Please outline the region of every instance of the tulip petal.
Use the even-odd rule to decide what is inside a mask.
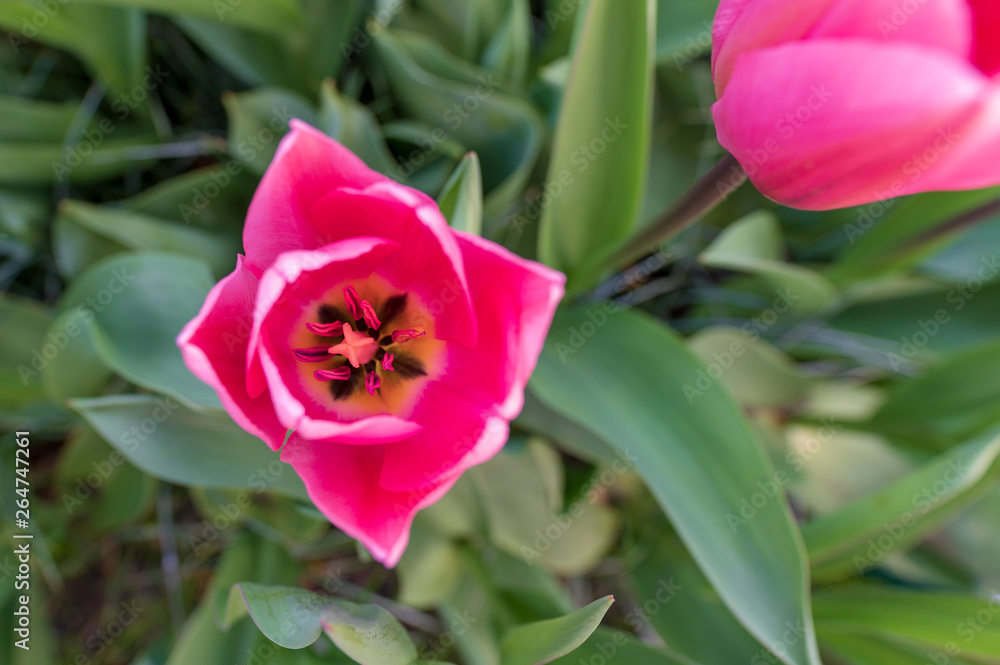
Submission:
[[[718,98],[723,95],[739,57],[753,51],[801,40],[817,40],[835,38],[865,39],[879,45],[902,43],[920,44],[967,60],[971,54],[973,41],[971,12],[967,0],[925,0],[910,11],[898,0],[814,0],[803,2],[790,2],[786,0],[721,0],[713,29],[713,73]]]
[[[742,56],[725,94],[713,108],[720,143],[738,159],[760,191],[780,203],[803,209],[821,210],[856,205],[930,189],[931,181],[922,161],[930,150],[938,150],[938,159],[954,145],[951,135],[969,121],[988,92],[988,80],[968,63],[944,56],[938,51],[900,44],[887,45],[855,40],[820,40],[774,47]],[[901,76],[899,72],[919,72],[919,76]]]
[[[387,178],[369,169],[360,159],[339,143],[304,122],[295,119],[290,122],[291,131],[282,141],[252,200],[245,225],[243,239],[249,265],[260,271],[271,265],[278,255],[286,251],[317,248],[330,242],[313,222],[310,212],[314,204],[335,189],[344,187],[363,188]]]
[[[423,432],[388,446],[381,482],[384,488],[399,490],[420,487],[460,473],[471,466],[484,462],[497,453],[507,440],[507,422],[519,414],[523,405],[525,387],[544,344],[555,310],[564,295],[565,275],[539,264],[528,261],[495,244],[471,234],[456,232],[467,265],[470,288],[480,326],[479,343],[473,347],[450,343],[447,348],[444,373],[439,380],[427,385],[411,418],[425,426]]]
[[[477,321],[469,293],[463,257],[454,233],[448,226],[435,204],[423,194],[391,182],[377,184],[362,191],[342,190],[330,194],[314,206],[312,214],[331,241],[351,237],[363,229],[365,234],[389,239],[398,243],[402,249],[379,274],[403,291],[415,292],[436,318],[438,337],[469,345],[475,344],[478,333]]]
[[[995,0],[968,0],[973,12],[975,30],[973,54],[973,61],[988,77],[1000,73],[1000,4]]]
[[[523,404],[523,392],[543,347],[554,313],[564,294],[565,275],[535,262],[526,260],[504,248],[475,235],[456,231],[469,273],[470,292],[476,307],[476,315],[480,323],[480,338],[476,347],[449,346],[444,381],[484,403],[497,405],[500,416],[511,419],[519,414]]]
[[[378,481],[387,446],[352,446],[329,442],[304,441],[294,433],[282,450],[281,459],[293,466],[304,482],[310,497],[322,513],[341,530],[364,544],[374,557],[388,567],[396,566],[407,544],[411,526],[416,512],[441,498],[455,482],[456,477],[418,490],[403,492],[388,491],[380,487]]]
[[[177,339],[185,362],[191,372],[215,389],[226,410],[242,428],[263,440],[274,450],[281,448],[287,429],[279,422],[267,391],[251,398],[246,389],[246,351],[252,328],[252,314],[259,279],[248,269],[245,258],[239,255],[236,269],[212,288],[199,314],[184,327]]]
[[[438,381],[431,381],[425,387],[411,417],[425,428],[415,435],[387,445],[382,472],[379,481],[381,487],[393,491],[413,490],[429,486],[457,476],[470,467],[484,462],[497,454],[506,442],[509,434],[507,420],[497,416],[492,408],[476,402],[451,386]]]

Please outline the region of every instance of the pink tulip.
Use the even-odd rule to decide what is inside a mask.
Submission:
[[[1000,184],[1000,43],[1000,1],[985,0],[722,0],[714,24],[713,72],[718,100],[713,110],[720,143],[735,156],[758,189],[776,201],[797,208],[819,210],[851,206],[924,191],[967,190]]]
[[[478,237],[451,229],[431,199],[372,171],[343,146],[301,122],[294,120],[250,206],[244,233],[245,258],[240,257],[235,271],[214,287],[197,317],[188,323],[177,339],[189,369],[216,390],[225,408],[240,426],[263,440],[297,470],[317,507],[339,528],[363,542],[377,559],[393,567],[404,551],[415,512],[439,500],[465,470],[494,456],[508,439],[508,424],[522,409],[524,388],[539,356],[556,307],[563,295],[564,276]]]

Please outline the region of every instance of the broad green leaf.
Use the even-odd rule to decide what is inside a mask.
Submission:
[[[339,92],[332,80],[326,80],[322,86],[318,128],[339,141],[356,154],[371,168],[391,177],[396,175],[399,167],[387,146],[375,115],[361,103]]]
[[[118,137],[102,135],[103,139],[99,144],[86,140],[77,146],[62,146],[59,142],[45,143],[0,143],[0,182],[15,185],[45,185],[58,182],[68,182],[76,184],[86,184],[114,178],[133,169],[137,170],[146,163],[130,158],[130,149],[156,142],[153,136]]]
[[[995,433],[943,454],[884,489],[863,498],[836,512],[806,523],[802,529],[812,565],[814,578],[828,580],[866,572],[880,563],[889,552],[910,546],[980,499],[1000,483],[1000,437]]]
[[[312,125],[317,125],[317,112],[310,102],[296,93],[278,88],[257,88],[248,92],[226,95],[223,99],[229,119],[229,152],[257,174],[262,174],[271,162],[281,139],[288,131],[289,121],[293,118],[298,118]]]
[[[127,457],[133,464],[154,477],[185,486],[249,489],[259,493],[269,489],[292,497],[308,501],[303,484],[292,468],[279,460],[278,454],[257,438],[245,432],[223,413],[203,413],[186,409],[171,398],[142,395],[122,395],[74,401],[70,404],[104,439]]]
[[[37,4],[28,0],[8,0],[0,4],[0,26],[12,32],[11,43],[27,42],[26,37],[65,49],[76,55],[118,95],[130,95],[137,86],[142,86],[146,65],[146,15],[139,9],[104,6],[79,2],[56,3],[49,12],[41,11]]]
[[[42,370],[41,377],[49,398],[57,402],[76,397],[90,397],[98,395],[105,389],[112,375],[96,351],[89,323],[94,319],[93,313],[85,309],[76,308],[65,312],[56,319],[43,341],[45,347],[52,347],[58,351]]]
[[[801,314],[811,314],[823,308],[836,298],[837,292],[833,285],[820,274],[801,266],[783,261],[784,245],[776,217],[769,213],[755,213],[729,226],[697,259],[705,266],[748,273],[759,277],[775,290],[788,292],[794,309]]]
[[[896,387],[891,393],[888,400],[873,418],[872,425],[880,430],[907,440],[922,442],[936,450],[941,450],[1000,421],[1000,341],[992,341],[958,353],[945,359],[942,363],[931,368],[916,378]]]
[[[430,142],[436,147],[449,140],[458,141],[468,150],[476,151],[481,161],[487,213],[496,215],[520,195],[541,149],[543,129],[539,117],[531,104],[506,92],[503,81],[497,75],[464,62],[447,53],[437,44],[421,35],[386,31],[379,32],[374,42],[389,82],[400,104],[409,114],[431,126]],[[430,153],[403,162],[400,169],[413,168]]]
[[[278,546],[256,535],[244,534],[225,550],[199,606],[190,617],[172,649],[166,665],[217,665],[231,660],[235,654],[246,655],[249,659],[254,657],[278,665],[291,665],[293,661],[281,660],[281,649],[268,642],[250,622],[243,622],[224,631],[219,627],[221,611],[230,588],[242,580],[253,579],[264,584],[294,584],[298,575],[298,567],[288,554]]]
[[[159,13],[176,16],[190,16],[249,28],[282,36],[292,37],[306,26],[306,21],[297,2],[293,0],[221,0],[210,2],[203,0],[75,0],[75,4],[86,4],[116,6],[127,8],[137,8]]]
[[[227,625],[248,613],[262,633],[273,642],[289,649],[302,649],[313,644],[324,631],[343,652],[362,665],[410,665],[416,660],[417,652],[403,626],[387,611],[375,605],[360,605],[288,587],[269,587],[247,582],[233,586],[226,608],[225,621]]]
[[[647,168],[652,117],[653,59],[656,0],[635,0],[627,3],[589,2],[582,35],[577,43],[572,72],[565,92],[554,142],[539,231],[539,255],[544,262],[568,274],[570,288],[577,290],[591,286],[600,276],[592,267],[629,235],[636,225],[642,205]]]
[[[93,266],[73,282],[59,303],[62,310],[83,309],[92,313],[91,330],[97,352],[109,367],[128,380],[155,391],[164,392],[189,405],[218,408],[220,404],[214,391],[190,373],[183,362],[175,341],[183,326],[198,313],[214,280],[205,264],[188,257],[163,253],[143,252],[115,255]]]
[[[322,597],[308,591],[287,587],[266,586],[250,582],[235,584],[230,590],[224,616],[224,625],[229,626],[243,616],[249,615],[262,633],[273,642],[289,649],[301,649],[311,645],[318,640],[323,631],[322,620],[325,611],[339,601]]]
[[[0,142],[23,143],[46,143],[50,142],[61,143],[66,137],[78,109],[78,105],[70,103],[55,103],[6,95],[1,95],[0,100]]]
[[[555,451],[538,440],[531,440],[518,449],[512,445],[484,465],[470,471],[482,498],[489,522],[490,538],[500,548],[548,571],[565,576],[582,575],[597,566],[614,541],[618,528],[617,515],[606,506],[593,500],[586,494],[574,497],[570,504],[563,507],[562,463]],[[551,473],[545,473],[547,468],[555,467]]]
[[[453,228],[480,236],[482,231],[483,205],[482,176],[478,156],[473,152],[466,155],[447,183],[438,198],[438,203],[442,213]]]
[[[542,665],[572,652],[586,641],[598,626],[614,601],[610,595],[590,604],[583,608],[563,617],[516,627],[505,635],[502,646],[502,665]]]
[[[38,192],[24,191],[19,188],[0,188],[0,241],[5,237],[15,239],[34,249],[38,247],[46,230],[45,223],[49,217],[48,197]]]
[[[592,663],[607,663],[618,662],[630,665],[714,665],[708,662],[697,663],[678,654],[654,648],[646,645],[641,641],[622,631],[599,627],[583,645],[572,653],[552,661],[552,665],[578,665]]]
[[[104,206],[98,206],[80,201],[65,200],[60,205],[60,213],[87,230],[110,239],[131,250],[148,250],[170,252],[192,256],[209,264],[214,275],[220,278],[231,272],[235,264],[235,257],[240,251],[241,245],[237,236],[230,234],[212,233],[201,228],[178,224],[154,217]]]
[[[640,562],[629,566],[638,602],[625,613],[625,626],[637,631],[648,625],[677,653],[702,663],[730,663],[773,662],[769,652],[755,640],[735,618],[675,535],[669,534],[659,538]]]
[[[145,190],[136,196],[120,202],[124,208],[142,214],[198,227],[223,228],[230,230],[235,236],[240,234],[256,181],[239,162],[234,159],[224,164],[196,169],[157,184]]]
[[[691,349],[710,370],[706,373],[700,373],[693,384],[697,388],[699,380],[703,384],[719,380],[740,403],[751,407],[784,405],[803,399],[812,384],[791,358],[758,336],[748,334],[736,328],[715,327],[706,329],[693,336],[688,342]]]
[[[1000,610],[1000,603],[971,596],[925,592],[892,588],[858,586],[816,595],[814,599],[814,612],[817,628],[824,630],[833,629],[914,644],[930,652],[945,650],[949,656],[990,664],[1000,663],[1000,623],[995,619]]]
[[[803,624],[804,636],[785,651],[784,660],[792,665],[817,664],[818,660],[809,611],[808,576],[803,545],[785,503],[779,478],[736,405],[717,384],[696,395],[685,391],[677,376],[695,376],[703,367],[667,327],[645,315],[597,305],[563,312],[557,317],[531,383],[533,392],[549,407],[578,422],[633,459],[636,471],[643,477],[699,565],[735,616],[764,646],[781,644],[787,623]],[[759,494],[765,500],[750,518],[741,517],[741,507]]]

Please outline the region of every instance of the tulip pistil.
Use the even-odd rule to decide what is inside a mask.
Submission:
[[[320,345],[292,350],[299,361],[310,363],[330,363],[329,367],[316,370],[312,374],[317,381],[328,383],[330,391],[335,400],[345,399],[363,387],[373,397],[385,387],[385,380],[389,373],[400,379],[413,379],[426,375],[423,363],[412,354],[401,353],[396,346],[427,335],[424,327],[397,328],[391,325],[402,317],[407,307],[408,294],[399,294],[388,298],[377,308],[368,300],[361,298],[352,285],[343,288],[344,310],[329,304],[320,306],[317,313],[319,321],[305,323],[307,329],[319,338]],[[331,338],[342,340],[331,345]]]

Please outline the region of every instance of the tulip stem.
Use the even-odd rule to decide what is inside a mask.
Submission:
[[[741,186],[747,179],[747,175],[739,163],[732,155],[728,153],[708,172],[680,199],[669,209],[647,227],[628,240],[625,245],[615,252],[606,263],[606,267],[620,267],[630,264],[681,232],[720,204]]]
[[[901,251],[912,252],[917,251],[944,237],[972,227],[1000,213],[1000,199],[996,199],[970,210],[926,231],[907,242]]]

